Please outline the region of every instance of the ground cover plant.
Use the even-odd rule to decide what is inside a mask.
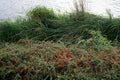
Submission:
[[[120,67],[120,50],[110,50],[102,51],[98,52],[91,48],[89,51],[87,51],[83,48],[73,47],[67,47],[64,43],[60,42],[49,42],[51,41],[43,42],[38,42],[26,40],[20,40],[20,41],[15,44],[16,43],[11,43],[9,44],[5,43],[3,47],[0,50],[0,79],[3,80],[82,80],[80,79],[87,80],[119,80],[120,76],[120,71],[119,73]]]

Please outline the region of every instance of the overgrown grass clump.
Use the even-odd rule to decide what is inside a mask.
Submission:
[[[75,80],[82,80],[80,79],[89,80],[119,80],[120,76],[120,50],[111,50],[96,52],[97,51],[91,48],[90,50],[86,51],[87,50],[83,48],[73,47],[67,47],[64,43],[60,42],[48,42],[50,41],[44,42],[38,42],[30,41],[26,39],[23,39],[16,43],[4,44],[4,45],[0,50],[0,79],[3,80],[48,80]]]
[[[17,22],[13,23],[15,22],[7,21],[2,21],[4,22],[0,22],[0,42],[7,41],[8,42],[12,41],[16,41],[20,39],[21,38],[20,35],[17,34],[21,34],[20,33],[22,30],[22,26]]]
[[[17,41],[22,38],[26,38],[26,37],[30,39],[39,40],[51,40],[56,41],[60,39],[64,41],[68,40],[75,41],[80,37],[85,39],[90,37],[88,30],[99,31],[100,31],[102,35],[108,39],[113,41],[115,40],[119,41],[120,39],[120,30],[119,32],[120,24],[119,22],[120,20],[119,18],[113,18],[110,16],[109,18],[105,18],[100,16],[95,15],[85,12],[80,11],[66,14],[62,15],[58,14],[55,14],[54,11],[46,8],[37,7],[27,13],[27,18],[25,19],[19,19],[16,21],[15,22],[7,21],[0,22],[0,40],[3,41]],[[72,37],[69,37],[70,36]]]

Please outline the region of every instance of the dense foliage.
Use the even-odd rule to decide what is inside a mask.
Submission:
[[[120,36],[120,22],[119,24],[120,18],[113,18],[110,14],[108,18],[107,18],[100,16],[95,15],[88,13],[83,10],[61,15],[59,14],[55,14],[54,11],[46,8],[37,7],[27,13],[27,18],[23,19],[18,19],[14,22],[7,20],[9,21],[4,21],[0,22],[0,80],[119,80],[120,78],[120,52],[119,48]]]
[[[32,10],[28,12],[27,17],[27,19],[19,19],[14,22],[8,21],[4,21],[0,22],[0,41],[17,41],[22,38],[26,38],[26,37],[30,39],[41,40],[53,40],[55,41],[61,39],[64,41],[69,40],[70,38],[74,40],[73,42],[80,37],[85,39],[90,37],[88,30],[99,31],[100,31],[103,36],[108,38],[108,39],[113,41],[115,40],[119,41],[120,39],[120,30],[119,32],[120,24],[119,22],[120,20],[119,18],[106,18],[99,16],[98,16],[84,12],[84,13],[80,11],[78,12],[71,13],[62,15],[58,14],[55,14],[52,10],[45,8],[44,8],[37,7]],[[70,36],[72,37],[69,37]]]
[[[0,51],[0,79],[3,80],[82,80],[80,79],[87,80],[119,80],[120,76],[120,50],[112,50],[102,51],[98,52],[91,48],[87,52],[85,48],[80,48],[81,46],[72,47],[67,47],[61,42],[42,42],[38,42],[30,41],[26,39],[22,39],[24,40],[21,40],[17,43],[3,44],[3,45]]]

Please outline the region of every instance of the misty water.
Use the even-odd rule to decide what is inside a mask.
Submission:
[[[67,12],[72,12],[70,11],[74,10],[74,8],[73,4],[75,0],[0,0],[0,20],[7,19],[16,19],[16,17],[24,17],[26,13],[27,12],[36,6],[45,6],[49,8],[51,8],[57,12],[58,11],[60,11],[60,13]],[[113,15],[115,17],[119,17],[120,15],[120,0],[86,0],[86,5],[87,11],[95,14],[100,15],[106,16],[107,15],[106,13],[106,9],[109,9]]]

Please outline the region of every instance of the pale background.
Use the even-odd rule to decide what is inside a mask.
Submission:
[[[73,1],[76,1],[74,0],[0,0],[0,20],[7,19],[14,19],[12,20],[17,19],[15,18],[19,16],[24,17],[26,12],[27,12],[36,6],[46,6],[46,7],[54,9],[56,11],[60,10],[62,12],[60,13],[67,12],[71,12],[71,10],[74,10],[73,3]],[[100,15],[106,16],[106,9],[110,9],[114,17],[119,17],[120,15],[120,0],[86,0],[87,10],[88,11],[95,14]]]

